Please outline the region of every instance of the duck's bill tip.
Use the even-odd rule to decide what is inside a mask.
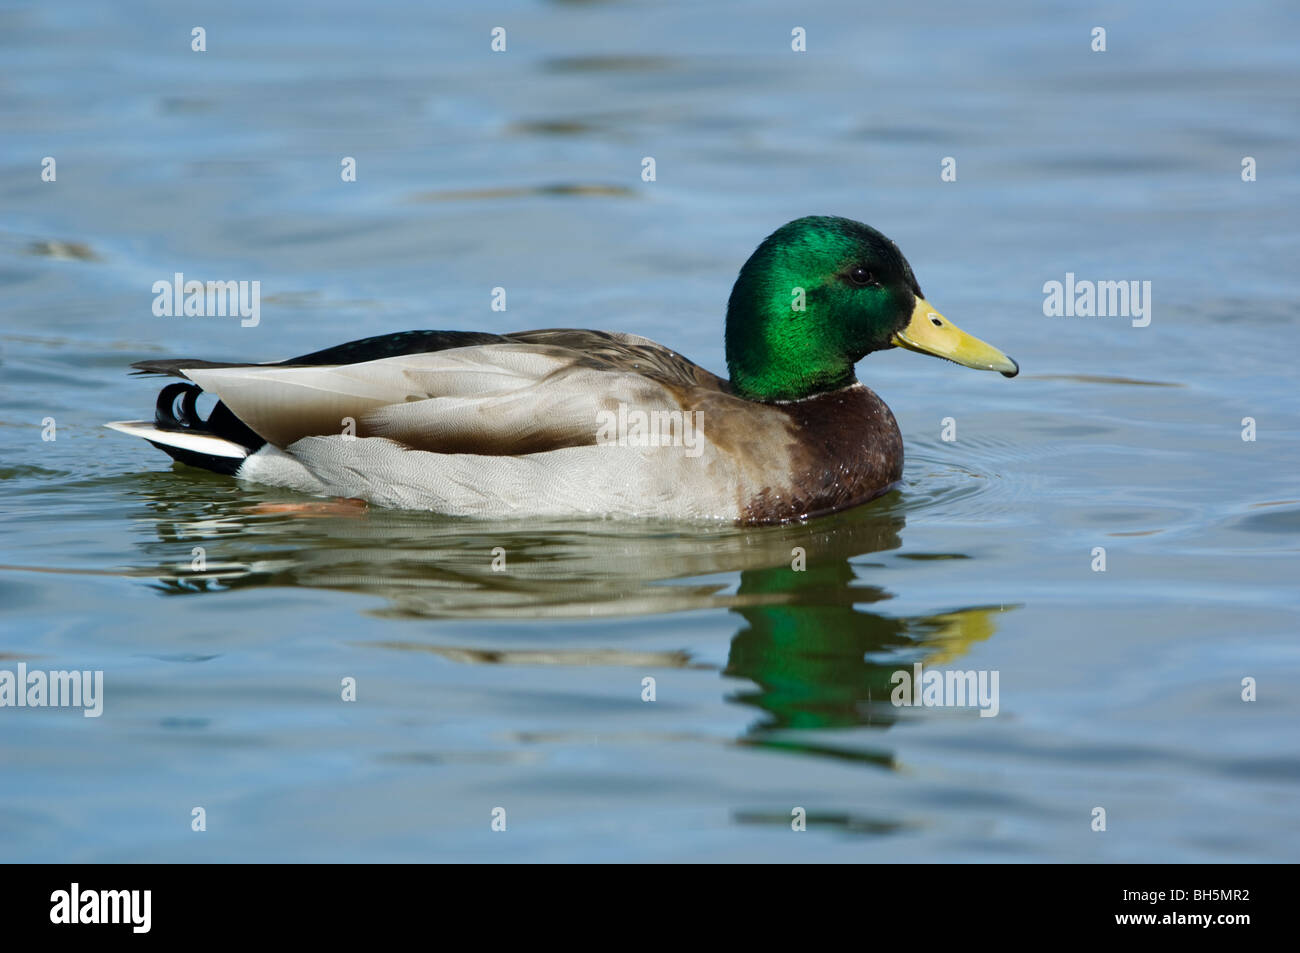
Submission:
[[[963,331],[938,312],[924,299],[918,297],[908,326],[892,336],[892,344],[903,348],[943,358],[958,364],[976,369],[996,371],[1009,378],[1014,377],[1020,372],[1018,363],[993,346]]]

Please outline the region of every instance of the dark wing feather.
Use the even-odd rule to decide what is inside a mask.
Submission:
[[[418,330],[373,336],[281,361],[267,362],[218,362],[195,359],[165,359],[140,361],[131,365],[137,374],[152,374],[185,377],[181,369],[225,368],[262,366],[317,366],[351,364],[397,356],[438,351],[453,348],[504,342],[507,338],[501,335],[481,332]]]

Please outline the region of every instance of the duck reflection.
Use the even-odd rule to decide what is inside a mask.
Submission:
[[[249,587],[286,586],[344,590],[383,597],[382,616],[425,619],[488,618],[524,619],[656,614],[701,609],[728,609],[744,621],[732,639],[723,676],[737,684],[729,699],[760,714],[739,742],[890,764],[889,752],[842,751],[812,740],[815,732],[853,727],[888,728],[902,712],[890,703],[893,673],[918,661],[930,667],[960,656],[969,645],[992,635],[999,606],[977,606],[904,617],[879,611],[893,596],[885,587],[863,581],[886,568],[870,556],[900,549],[905,516],[897,493],[856,510],[804,524],[754,529],[615,521],[593,523],[477,522],[410,513],[310,505],[306,509],[250,499],[247,488],[226,498],[214,497],[211,486],[175,496],[166,473],[140,484],[158,539],[142,543],[161,592],[178,596]],[[388,650],[430,651],[464,664],[580,664],[652,668],[701,666],[687,651],[540,649],[517,650],[441,644],[412,629],[408,637],[377,643]]]
[[[894,673],[920,662],[931,667],[961,655],[971,643],[988,638],[994,630],[993,615],[1002,610],[998,607],[969,608],[935,615],[894,617],[858,608],[890,599],[889,593],[879,587],[859,585],[852,564],[845,558],[798,573],[786,567],[744,571],[738,595],[742,600],[779,592],[785,598],[778,604],[762,602],[734,609],[746,622],[733,639],[725,675],[747,679],[756,687],[739,690],[730,698],[764,713],[741,742],[893,766],[890,752],[834,747],[797,738],[790,732],[827,730],[861,726],[885,729],[896,722],[900,711],[890,702]]]

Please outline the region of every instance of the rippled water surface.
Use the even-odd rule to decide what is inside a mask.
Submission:
[[[160,3],[73,2],[0,8],[0,668],[103,669],[105,714],[0,708],[0,860],[1296,860],[1298,846],[1300,433],[1295,364],[1300,238],[1300,22],[1286,4],[1140,4],[880,5],[696,4],[304,5],[300,13],[243,1],[195,12]],[[131,360],[168,355],[265,361],[388,330],[588,326],[644,333],[722,372],[722,314],[735,272],[759,240],[784,221],[813,212],[865,219],[899,242],[936,307],[1021,361],[1013,382],[900,351],[869,356],[858,372],[894,408],[908,445],[904,486],[870,506],[803,525],[752,530],[625,521],[485,523],[408,512],[287,509],[303,499],[185,468],[101,423],[149,414],[156,386],[124,374]],[[154,317],[150,286],[174,274],[262,281],[262,321]],[[891,705],[891,674],[914,665],[999,673],[999,715]],[[1152,320],[1044,317],[1043,282],[1078,278],[1152,282]],[[357,158],[358,182],[340,181],[341,157]],[[507,28],[507,52],[488,50],[494,25]],[[207,53],[189,50],[193,26],[207,28]],[[1109,29],[1105,54],[1088,48],[1097,24]],[[792,27],[807,29],[808,52],[790,51]],[[494,286],[508,288],[508,312],[490,310]],[[957,159],[957,182],[940,182],[942,157]],[[42,157],[56,157],[57,182],[40,181]],[[357,702],[339,700],[344,677],[357,679]],[[1241,181],[1242,157],[1257,160],[1258,181]],[[656,158],[657,181],[641,181],[642,157]],[[190,831],[193,807],[206,809],[207,831]],[[791,831],[792,808],[807,810],[807,831]]]

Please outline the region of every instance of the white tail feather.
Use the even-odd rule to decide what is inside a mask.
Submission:
[[[159,429],[153,421],[119,421],[104,424],[108,428],[164,445],[215,456],[239,459],[247,457],[250,451],[241,445],[217,436],[170,430]]]

